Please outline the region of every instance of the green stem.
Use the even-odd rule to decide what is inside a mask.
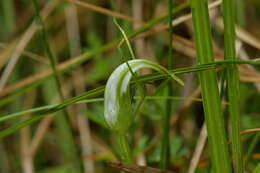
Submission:
[[[169,136],[170,127],[169,123],[170,117],[172,113],[172,100],[167,100],[166,103],[165,107],[166,109],[165,116],[163,119],[163,134],[162,139],[161,154],[160,163],[159,164],[160,168],[165,170],[168,168],[170,160],[170,134]],[[172,45],[173,37],[173,28],[172,24],[173,16],[173,0],[168,0],[168,13],[169,19],[168,23],[169,27],[169,48],[168,65],[168,69],[172,69],[173,67],[173,49]],[[173,94],[172,84],[170,80],[168,83],[167,92],[168,96],[172,96]]]
[[[239,79],[239,75],[237,66],[233,64],[226,68],[227,80],[227,86],[229,106],[228,108],[231,120],[231,128],[232,150],[232,154],[234,161],[234,169],[236,173],[243,173],[244,169],[242,157],[242,148],[240,132],[241,131],[240,104],[240,96]],[[224,23],[224,43],[225,47],[224,52],[224,60],[236,60],[235,45],[235,14],[234,10],[235,4],[234,0],[223,0]]]
[[[127,136],[125,135],[117,134],[118,142],[118,144],[120,152],[120,158],[122,162],[128,163],[132,163],[132,159],[130,151],[129,142],[128,144]]]
[[[208,132],[209,144],[211,159],[215,173],[231,173],[231,165],[229,160],[228,149],[226,134],[224,126],[224,122],[221,110],[220,99],[219,92],[217,84],[217,78],[215,70],[206,70],[199,73],[200,83],[202,92],[203,104],[205,116],[206,123]],[[192,15],[193,23],[195,31],[196,51],[199,64],[203,64],[210,63],[214,62],[213,55],[212,42],[210,25],[208,9],[208,4],[207,0],[191,0],[192,11]]]

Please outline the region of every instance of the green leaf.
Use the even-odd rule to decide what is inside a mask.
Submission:
[[[131,77],[132,79],[132,74],[126,63],[124,63],[117,68],[112,74],[108,80],[105,90],[105,105],[104,103],[105,108],[104,113],[105,119],[109,127],[117,132],[121,134],[125,134],[134,119],[134,111],[131,105],[130,83]],[[139,59],[140,60],[134,60],[128,61],[129,66],[134,73],[142,68],[150,68],[162,73],[164,73],[168,75],[175,80],[180,84],[183,85],[182,81],[163,67],[153,62]]]

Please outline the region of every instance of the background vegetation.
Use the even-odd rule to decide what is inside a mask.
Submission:
[[[121,170],[138,173],[142,171],[158,173],[163,169],[175,172],[202,173],[217,172],[237,173],[259,171],[260,149],[260,75],[259,71],[260,29],[260,0],[228,0],[220,1],[194,0],[190,1],[182,0],[91,0],[1,0],[0,5],[0,107],[0,172],[7,173],[19,172],[28,173],[86,173],[117,172]],[[182,87],[167,74],[161,74],[149,69],[144,69],[134,75],[131,87],[131,100],[141,100],[142,105],[138,109],[134,121],[122,138],[118,137],[118,133],[111,130],[104,117],[104,89],[109,76],[119,65],[130,59],[143,59],[155,62],[169,69],[172,75],[175,74],[186,84]],[[207,141],[206,125],[208,127],[209,143]],[[129,45],[121,41],[130,41],[133,51]],[[134,101],[133,105],[138,105],[139,101]],[[129,162],[122,165],[118,161]],[[122,122],[123,129],[127,123]]]

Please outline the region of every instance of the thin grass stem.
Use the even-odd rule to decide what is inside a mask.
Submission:
[[[231,121],[231,128],[232,150],[232,154],[234,161],[234,171],[237,173],[243,173],[244,169],[242,157],[242,148],[240,132],[241,131],[240,104],[240,99],[239,76],[238,67],[234,64],[228,66],[225,70],[226,71],[227,87],[229,106],[228,108]],[[224,60],[236,60],[235,45],[235,11],[234,13],[235,1],[233,0],[223,0],[224,23]]]
[[[159,165],[161,169],[167,169],[169,164],[170,158],[170,137],[169,133],[170,129],[170,117],[172,113],[172,100],[167,100],[166,102],[165,109],[166,109],[164,118],[163,119],[163,132],[162,141],[160,161]],[[169,30],[169,46],[168,65],[168,69],[172,69],[173,67],[173,48],[172,44],[173,38],[173,28],[172,24],[173,16],[173,0],[168,0],[168,14],[169,22],[168,20]],[[170,96],[174,95],[173,94],[172,84],[171,82],[173,81],[168,81],[167,91],[167,95]]]

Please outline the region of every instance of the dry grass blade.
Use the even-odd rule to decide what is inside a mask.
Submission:
[[[197,166],[200,160],[201,155],[202,153],[207,140],[207,133],[206,124],[204,123],[202,127],[202,129],[200,133],[200,135],[198,139],[198,140],[194,153],[192,157],[188,171],[188,173],[195,173]]]
[[[8,59],[10,54],[12,53],[13,49],[16,45],[16,43],[14,42],[8,45],[4,44],[5,43],[0,43],[0,48],[5,49],[3,55],[0,54],[0,58],[4,58],[4,60],[0,61],[0,68],[4,65],[6,60],[5,59],[9,60]],[[49,63],[47,62],[45,57],[41,56],[29,51],[24,50],[23,52],[22,50],[22,55],[26,56],[40,63],[47,64]]]
[[[163,25],[155,27],[150,30],[143,33],[138,36],[140,37],[144,37],[167,30],[169,27],[169,25]],[[172,21],[172,26],[175,27],[187,21],[192,19],[192,17],[191,13],[187,14],[186,14],[176,18]],[[209,4],[208,8],[210,9],[208,10],[212,10],[220,6],[222,2],[222,0],[219,0],[215,1]]]
[[[237,25],[235,29],[237,37],[242,41],[255,48],[259,50],[260,50],[260,40],[250,33],[244,29],[238,26]],[[222,29],[223,29],[223,22],[221,18],[218,18],[216,21],[217,26]]]
[[[126,20],[131,22],[138,23],[143,23],[133,18],[123,14],[112,11],[105,8],[100,7],[86,2],[84,2],[77,0],[65,0],[71,3],[88,9],[105,15],[110,16],[117,18]]]
[[[107,162],[108,165],[118,170],[123,171],[130,173],[174,173],[170,171],[167,171],[155,168],[148,167],[144,166],[140,166],[136,165],[123,163],[119,162]]]
[[[240,134],[243,135],[250,133],[260,132],[260,128],[257,128],[253,129],[248,129],[241,132]]]
[[[81,50],[80,39],[79,26],[77,14],[77,10],[76,6],[72,4],[72,5],[68,6],[65,10],[67,29],[68,36],[70,45],[70,54],[72,57],[75,56],[80,55]],[[75,105],[75,111],[80,138],[81,146],[81,154],[82,156],[87,155],[91,155],[93,154],[91,140],[91,135],[88,118],[82,115],[81,110],[86,109],[86,106],[81,104],[82,105]],[[75,89],[76,95],[80,95],[81,93],[85,92],[84,85],[84,71],[80,68],[79,68],[74,72],[73,77],[73,84]],[[83,157],[83,162],[84,172],[87,173],[93,173],[95,172],[94,168],[94,164],[92,160],[88,159],[88,160]]]

